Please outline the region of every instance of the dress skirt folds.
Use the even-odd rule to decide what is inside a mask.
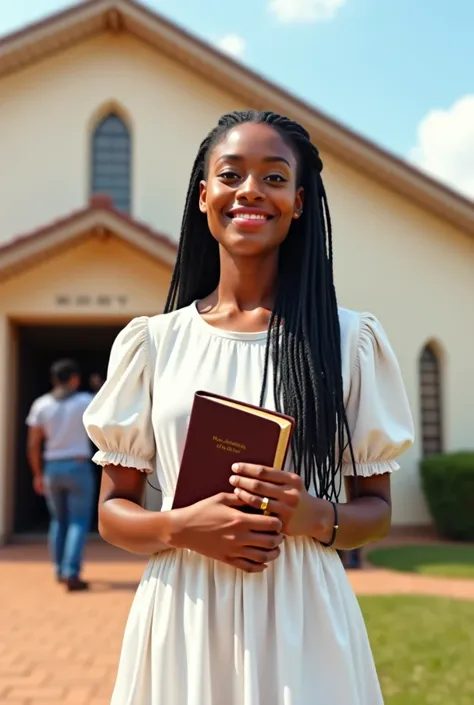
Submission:
[[[383,700],[362,615],[338,555],[307,537],[286,537],[279,557],[261,574],[249,574],[185,549],[166,551],[151,558],[136,593],[126,627],[113,697],[110,705],[381,705]],[[152,474],[152,484],[159,483],[163,496],[162,511],[170,510],[195,390],[202,389],[258,405],[263,373],[267,332],[241,333],[218,329],[205,322],[194,304],[168,314],[134,319],[118,336],[112,349],[107,380],[85,413],[84,420],[89,436],[99,449],[93,460],[100,465],[115,464]],[[381,324],[371,315],[340,309],[342,366],[346,409],[358,474],[364,476],[393,472],[399,468],[396,459],[413,441],[413,423],[399,367]],[[272,385],[267,385],[266,408],[275,408]],[[349,456],[342,468],[343,475],[354,474]]]

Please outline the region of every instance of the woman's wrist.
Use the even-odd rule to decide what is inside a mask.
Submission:
[[[170,531],[170,523],[168,517],[163,513],[145,509],[137,503],[123,498],[112,498],[102,503],[99,508],[99,532],[103,539],[113,545],[133,553],[141,555],[153,555],[172,547],[169,543]]]
[[[171,548],[185,548],[185,514],[185,510],[181,509],[174,509],[160,513],[163,518],[160,528],[161,538]]]
[[[318,541],[322,543],[329,543],[332,537],[334,528],[334,510],[331,502],[320,498],[312,497],[313,510],[312,513],[313,520],[311,530],[311,536]]]

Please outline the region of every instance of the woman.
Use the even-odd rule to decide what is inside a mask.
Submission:
[[[164,315],[133,320],[114,342],[107,381],[84,416],[88,433],[99,449],[94,461],[104,466],[100,501],[100,532],[107,541],[126,550],[152,556],[136,594],[126,629],[112,705],[378,705],[382,698],[361,613],[335,549],[352,549],[386,535],[390,524],[390,473],[399,467],[394,459],[413,442],[413,425],[399,369],[382,328],[373,316],[337,308],[333,279],[331,225],[318,152],[301,126],[273,113],[240,112],[224,116],[200,147],[191,176],[176,264]],[[198,388],[283,411],[297,419],[288,473],[244,463],[234,468],[228,492],[183,509],[170,510],[193,397]],[[156,472],[164,498],[161,514],[141,508],[146,473]],[[243,505],[268,508],[271,516],[237,511]],[[347,503],[337,505],[342,479],[346,482]],[[196,472],[207,472],[196,457]]]

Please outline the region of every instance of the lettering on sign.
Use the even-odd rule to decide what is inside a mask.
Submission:
[[[80,308],[93,307],[109,308],[110,307],[125,307],[128,303],[128,296],[122,294],[118,295],[110,295],[106,294],[94,295],[83,294],[73,295],[61,294],[56,296],[55,301],[56,305],[62,307],[76,307]]]

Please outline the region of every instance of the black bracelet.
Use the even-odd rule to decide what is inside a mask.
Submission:
[[[337,531],[339,527],[338,522],[338,515],[337,504],[331,501],[332,502],[330,502],[333,508],[334,512],[334,519],[333,532],[330,540],[328,543],[320,542],[322,546],[327,547],[331,547],[334,543],[336,539]]]

